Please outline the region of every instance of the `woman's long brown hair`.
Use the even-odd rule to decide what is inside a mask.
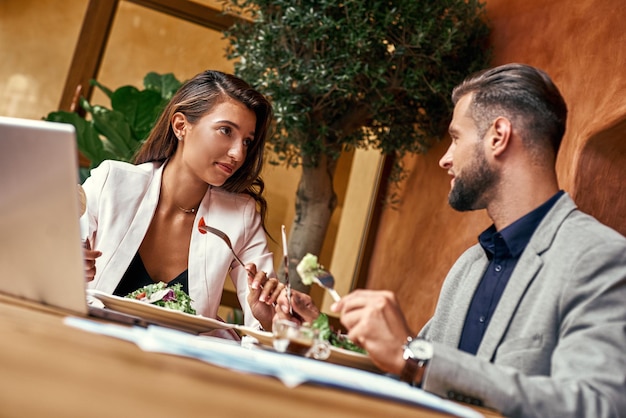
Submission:
[[[247,194],[254,198],[260,211],[264,231],[267,208],[267,203],[263,195],[264,183],[260,175],[263,166],[265,145],[269,131],[273,114],[271,105],[267,99],[244,81],[236,76],[216,71],[208,70],[197,75],[183,84],[163,110],[148,137],[137,152],[134,159],[135,164],[156,161],[164,161],[174,155],[178,145],[178,140],[172,129],[171,123],[173,115],[178,112],[182,113],[192,125],[197,123],[199,119],[211,111],[214,106],[229,98],[239,101],[256,114],[255,139],[249,147],[244,163],[221,187],[230,192]]]

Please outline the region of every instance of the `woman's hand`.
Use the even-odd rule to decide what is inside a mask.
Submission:
[[[89,240],[85,240],[83,252],[84,256],[85,264],[85,276],[87,283],[93,280],[95,276],[96,272],[96,267],[95,263],[96,259],[102,255],[101,251],[92,250]]]
[[[275,278],[268,278],[265,272],[258,272],[255,264],[247,264],[245,267],[248,272],[248,283],[250,291],[247,300],[253,314],[261,324],[264,329],[269,330],[271,329],[274,312],[274,306],[281,292],[286,287]]]
[[[291,302],[294,315],[290,314],[286,290],[281,293],[277,301],[275,319],[286,319],[301,324],[305,322],[311,323],[319,316],[320,312],[313,302],[309,295],[293,289],[291,291],[292,295]]]

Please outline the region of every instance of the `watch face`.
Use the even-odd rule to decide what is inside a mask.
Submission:
[[[428,360],[432,358],[433,352],[433,347],[431,343],[423,339],[415,339],[409,343],[408,347],[413,354],[415,359],[422,360]]]

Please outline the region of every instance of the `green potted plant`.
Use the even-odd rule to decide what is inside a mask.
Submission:
[[[140,90],[130,85],[120,87],[113,91],[94,80],[90,81],[105,93],[111,102],[111,108],[99,105],[94,105],[84,98],[80,97],[80,106],[85,112],[87,117],[83,117],[76,112],[58,111],[49,113],[45,119],[50,121],[74,124],[77,136],[77,146],[82,155],[88,159],[90,163],[89,167],[81,167],[81,182],[87,177],[90,169],[97,166],[105,159],[112,159],[130,162],[139,147],[147,137],[159,113],[181,85],[180,81],[171,73],[161,75],[151,71],[144,78],[144,89]]]

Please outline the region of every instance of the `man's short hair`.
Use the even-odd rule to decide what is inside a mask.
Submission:
[[[481,139],[497,116],[504,116],[517,123],[522,129],[522,140],[530,147],[543,147],[550,145],[556,157],[565,131],[567,115],[567,106],[560,92],[549,76],[541,70],[528,65],[512,63],[481,71],[471,75],[452,91],[452,100],[455,105],[465,94],[474,93],[470,107],[471,115],[477,126]]]

